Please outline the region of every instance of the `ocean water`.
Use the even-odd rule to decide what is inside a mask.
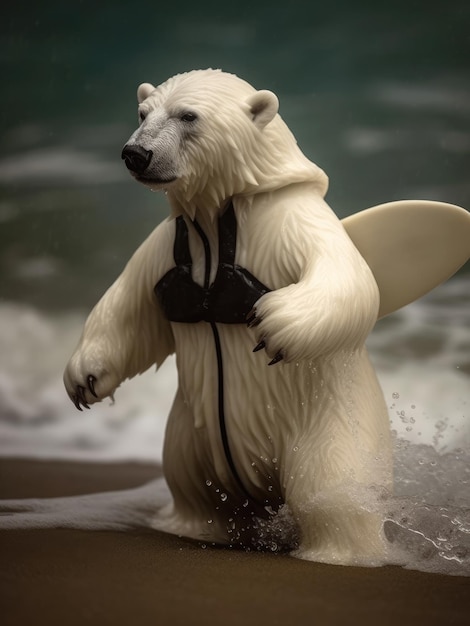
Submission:
[[[167,211],[164,196],[148,192],[131,181],[120,159],[121,148],[135,126],[135,87],[142,81],[160,82],[178,71],[211,66],[235,72],[260,88],[274,89],[280,98],[282,113],[306,154],[330,175],[329,203],[341,217],[382,202],[406,198],[440,200],[470,208],[469,156],[470,142],[469,4],[462,0],[423,11],[410,1],[383,9],[371,1],[321,6],[302,0],[287,9],[284,3],[240,3],[226,8],[210,2],[169,7],[163,16],[156,6],[144,20],[124,2],[82,3],[71,10],[56,0],[48,0],[24,13],[19,5],[7,7],[0,32],[4,53],[0,62],[9,88],[3,96],[0,114],[0,456],[9,457],[97,461],[159,462],[166,419],[176,385],[175,360],[169,359],[158,373],[150,371],[121,386],[114,399],[79,414],[66,396],[60,377],[90,308],[119,273],[129,256]],[[392,545],[390,560],[417,569],[470,576],[470,274],[468,265],[455,277],[419,301],[379,322],[367,342],[384,391],[395,436],[395,493],[383,495],[387,534]],[[85,528],[126,528],[145,524],[169,496],[163,481],[131,492],[51,501],[6,503],[1,525],[73,525]],[[155,22],[162,29],[155,38]]]

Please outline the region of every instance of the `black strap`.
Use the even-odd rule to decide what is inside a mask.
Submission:
[[[222,443],[226,459],[235,480],[241,490],[248,499],[252,499],[237,471],[230,447],[226,424],[224,392],[224,379],[222,351],[219,334],[216,323],[210,321],[210,325],[213,335],[216,353],[217,367],[218,407],[219,426]],[[198,223],[194,220],[194,224],[203,244],[205,252],[206,274],[204,287],[207,291],[209,287],[211,258],[209,242],[206,235]],[[235,224],[235,232],[233,252],[233,260],[235,255],[236,233],[236,221],[234,216],[232,203],[230,203]],[[220,249],[224,248],[223,254],[231,255],[231,247],[221,244]],[[229,215],[227,222],[227,227],[233,228],[233,224],[228,223],[231,219]],[[221,234],[219,220],[219,240],[224,238]],[[219,258],[219,265],[221,261]]]
[[[195,228],[203,243],[205,255],[205,265],[204,288],[206,290],[208,290],[210,286],[211,256],[210,245],[208,239],[205,233],[199,224],[195,219],[193,222]]]
[[[189,247],[189,237],[188,228],[182,215],[176,218],[176,230],[173,251],[174,260],[176,266],[182,265],[192,267],[192,260]]]
[[[220,218],[218,226],[219,232],[219,265],[225,264],[233,266],[235,262],[235,258],[237,235],[237,222],[232,201],[231,200],[226,210]]]
[[[217,365],[218,391],[218,410],[220,434],[226,459],[233,476],[238,486],[249,501],[253,498],[246,488],[239,474],[234,461],[231,450],[226,425],[224,390],[224,379],[222,351],[218,329],[216,324],[212,322],[210,324],[213,335],[216,353]]]

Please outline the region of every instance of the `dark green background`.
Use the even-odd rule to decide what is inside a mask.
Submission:
[[[0,298],[27,302],[46,308],[89,307],[119,272],[133,250],[166,213],[165,198],[133,183],[120,160],[120,150],[136,124],[136,86],[145,80],[157,84],[177,72],[212,66],[236,73],[257,87],[274,90],[280,98],[281,112],[306,154],[329,174],[331,184],[327,199],[340,217],[384,201],[405,198],[429,198],[470,207],[469,159],[470,141],[470,5],[469,1],[438,2],[290,2],[262,1],[153,3],[43,0],[36,3],[16,2],[2,9],[1,32],[2,95],[0,125]]]

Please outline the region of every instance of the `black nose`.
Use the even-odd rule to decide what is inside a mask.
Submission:
[[[121,157],[125,162],[126,167],[134,173],[141,174],[145,171],[150,163],[153,154],[151,150],[147,150],[136,145],[130,146],[126,145],[122,152]]]

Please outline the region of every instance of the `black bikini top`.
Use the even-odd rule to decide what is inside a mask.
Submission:
[[[236,247],[237,224],[232,201],[218,222],[219,246],[219,262],[214,282],[210,285],[209,278],[211,264],[209,240],[196,220],[193,224],[204,245],[205,257],[205,278],[203,288],[192,280],[192,259],[190,253],[188,227],[182,215],[176,218],[176,230],[174,246],[174,259],[176,266],[167,272],[157,283],[154,290],[168,320],[175,322],[195,323],[200,321],[233,324],[246,323],[246,317],[257,300],[270,290],[245,269],[234,263]]]

